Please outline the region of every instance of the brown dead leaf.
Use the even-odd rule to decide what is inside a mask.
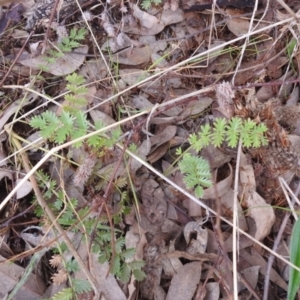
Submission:
[[[0,267],[0,278],[1,276],[0,285],[0,295],[1,299],[6,299],[7,293],[11,291],[19,282],[25,271],[25,269],[17,265],[7,261],[6,258],[0,255],[1,264]],[[24,285],[18,291],[13,299],[29,299],[36,300],[41,299],[43,294],[45,290],[41,290],[41,286],[38,286],[35,276],[30,273]]]
[[[256,191],[256,184],[254,172],[252,165],[247,165],[245,156],[246,155],[242,154],[241,159],[240,180],[242,188],[239,192],[239,197],[244,200],[248,208],[248,215],[254,219],[256,224],[256,229],[255,238],[259,240],[259,241],[266,237],[270,232],[271,229],[275,222],[275,214],[273,209],[271,205],[266,203],[265,199],[262,198]]]
[[[85,63],[80,69],[78,73],[80,75],[84,76],[88,81],[89,82],[94,82],[97,80],[99,80],[105,78],[108,72],[106,64],[101,60],[97,59],[99,60],[90,60],[86,62]]]
[[[58,284],[58,285],[64,282],[68,279],[68,272],[67,274],[66,270],[59,270],[57,274],[56,272],[51,278],[54,284]]]
[[[191,101],[184,107],[184,111],[180,114],[183,119],[190,118],[191,116],[198,115],[201,113],[211,105],[214,100],[212,98],[208,97],[198,97],[198,99],[193,101]]]
[[[57,267],[62,263],[62,259],[61,255],[53,255],[51,259],[50,258],[49,262],[52,267]]]
[[[247,268],[242,271],[241,272],[241,273],[254,290],[256,286],[258,281],[259,269],[260,271],[261,266],[254,266]],[[246,288],[240,281],[238,284],[238,288],[239,292]]]
[[[134,17],[139,20],[141,26],[132,26],[130,23],[128,24],[125,23],[123,29],[124,32],[136,34],[141,35],[155,35],[162,31],[166,26],[171,24],[178,23],[184,20],[184,15],[183,11],[179,9],[175,11],[169,10],[164,10],[156,16],[154,16],[142,10],[135,4],[129,3]]]
[[[35,93],[30,93],[25,95],[25,100],[23,96],[19,99],[15,101],[7,107],[6,108],[1,114],[0,123],[0,130],[2,130],[7,122],[11,116],[18,112],[21,108],[22,107],[23,108],[26,106],[31,104],[38,99],[38,95]]]
[[[149,62],[151,57],[151,52],[149,46],[144,46],[146,47],[130,48],[132,47],[122,50],[115,54],[111,55],[111,60],[116,63],[130,65],[134,66]]]
[[[251,247],[251,252],[245,250],[241,250],[240,253],[241,258],[246,260],[251,266],[260,266],[259,271],[261,274],[266,275],[267,263],[263,257],[256,251],[254,247]],[[276,271],[272,268],[270,272],[270,280],[276,284],[284,290],[287,291],[287,284]]]
[[[29,182],[28,180],[24,182],[17,191],[16,196],[17,199],[20,199],[24,197],[29,194],[32,190],[32,186],[30,180]],[[21,179],[17,179],[16,182],[16,186],[21,180]]]
[[[192,254],[192,255],[205,253],[207,245],[208,235],[207,229],[202,227],[201,223],[197,222],[190,222],[184,226],[184,235],[187,245],[187,250],[186,248],[187,253]]]
[[[211,199],[216,199],[217,197],[221,197],[226,194],[231,187],[232,183],[232,168],[230,164],[228,164],[229,168],[229,174],[225,179],[220,181],[221,182],[216,183],[216,185],[210,188],[205,189],[204,192],[202,199],[206,200]],[[216,170],[214,176],[216,176],[216,172],[219,170]]]
[[[146,161],[146,158],[150,151],[151,147],[151,143],[149,139],[147,139],[142,142],[142,143],[138,148],[135,154],[140,158],[145,161]],[[138,161],[133,158],[130,158],[129,162],[130,170],[133,173],[131,174],[135,174],[138,169],[142,166],[142,163]]]
[[[234,196],[234,192],[232,188],[230,188],[226,194],[220,197],[220,201],[222,205],[223,211],[225,207],[225,209],[224,214],[227,215],[227,219],[228,217],[228,212],[231,212],[233,215]],[[237,202],[237,211],[239,228],[247,232],[248,231],[248,227],[246,219],[244,213],[243,215],[243,210],[239,202]]]
[[[255,220],[257,230],[255,234],[255,238],[260,241],[264,239],[270,232],[271,229],[275,222],[275,214],[273,209],[271,205],[267,204],[265,200],[259,194],[255,192],[248,192],[244,197],[246,203],[249,210],[249,216]]]
[[[157,226],[161,226],[166,218],[167,210],[167,204],[163,197],[165,197],[162,189],[160,188],[158,183],[154,179],[149,179],[143,185],[141,193],[143,205],[145,208],[144,212],[148,220],[153,224]]]
[[[219,283],[215,282],[208,282],[205,287],[206,289],[206,294],[204,300],[216,300],[220,299],[220,287]]]
[[[55,59],[55,62],[49,63],[49,58],[45,55],[40,55],[36,57],[29,58],[19,61],[19,63],[30,68],[34,70],[41,70],[41,67],[53,75],[58,76],[64,76],[72,73],[78,69],[82,65],[85,60],[85,56],[88,52],[88,46],[87,45],[74,49],[74,51],[69,53],[65,53],[62,57]]]
[[[248,20],[240,18],[229,18],[226,23],[228,28],[234,35],[239,36],[246,34],[247,34],[249,29],[250,23]]]
[[[166,300],[188,300],[192,299],[200,280],[202,267],[202,262],[192,262],[184,265],[179,269],[176,275],[172,278],[170,287],[167,294]]]
[[[165,155],[169,148],[170,147],[168,143],[166,143],[159,146],[150,154],[149,155],[147,159],[150,163],[153,163],[157,161],[162,157]]]
[[[171,126],[166,126],[161,132],[151,137],[150,138],[152,148],[150,153],[148,157],[148,161],[152,163],[156,161],[162,157],[170,147],[170,143],[171,139],[175,136],[177,128],[176,126],[170,125]]]

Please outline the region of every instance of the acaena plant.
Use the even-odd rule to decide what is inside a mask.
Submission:
[[[208,124],[201,126],[200,131],[196,134],[191,134],[188,140],[191,146],[191,148],[198,152],[202,150],[205,147],[211,144],[215,147],[220,147],[225,142],[232,148],[236,147],[240,139],[241,140],[242,146],[246,148],[264,146],[262,145],[267,145],[268,141],[264,134],[268,130],[264,123],[258,124],[254,121],[249,119],[243,120],[237,117],[233,117],[229,121],[223,118],[219,118],[215,120],[212,126]],[[184,175],[183,181],[188,189],[194,189],[197,197],[201,198],[204,192],[203,188],[212,187],[211,172],[208,161],[201,157],[193,155],[189,153],[182,153],[181,147],[177,151],[177,155],[182,155],[182,159],[178,164],[180,170]]]

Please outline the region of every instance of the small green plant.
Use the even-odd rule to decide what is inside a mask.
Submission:
[[[259,147],[267,144],[268,142],[264,134],[268,130],[264,123],[257,124],[251,119],[244,120],[234,117],[228,121],[222,118],[216,119],[211,127],[209,124],[201,126],[200,130],[198,134],[191,134],[189,138],[190,147],[198,152],[205,147],[211,144],[215,147],[220,147],[225,141],[232,148],[236,147],[240,139],[242,144],[242,146],[247,148],[252,147]],[[212,186],[211,173],[209,163],[204,159],[200,157],[191,155],[190,153],[182,153],[180,147],[177,151],[177,155],[182,155],[182,159],[178,164],[180,170],[184,175],[184,182],[188,189],[195,189],[195,195],[200,198],[203,196],[203,188]]]
[[[57,217],[58,223],[65,228],[71,231],[79,231],[84,232],[89,236],[93,237],[91,244],[92,252],[97,255],[99,263],[109,262],[111,266],[111,273],[123,281],[128,281],[131,274],[138,280],[145,278],[145,273],[140,269],[144,266],[144,261],[138,261],[132,260],[136,250],[126,248],[122,231],[106,225],[108,221],[108,217],[102,216],[98,219],[92,216],[92,215],[98,212],[92,212],[91,207],[78,208],[78,202],[75,198],[67,200],[63,191],[55,191],[57,184],[46,175],[40,172],[37,177],[39,185],[46,199],[57,199],[49,205],[49,206]],[[82,107],[87,104],[84,95],[88,92],[84,86],[84,78],[75,73],[66,77],[67,83],[66,87],[69,92],[65,97],[65,103],[59,115],[53,112],[48,110],[39,115],[32,118],[29,124],[40,131],[41,136],[45,139],[58,144],[84,136],[88,133],[90,126],[87,120],[86,113],[82,112]],[[85,145],[89,150],[89,156],[85,158],[84,163],[78,168],[74,178],[74,183],[79,182],[93,181],[96,175],[92,174],[93,166],[97,162],[97,158],[105,156],[106,149],[110,149],[116,144],[119,139],[122,131],[118,128],[110,132],[110,137],[103,135],[95,135],[85,140]],[[129,206],[127,202],[127,193],[120,190],[127,184],[126,178],[120,177],[114,181],[114,187],[120,195],[119,209],[112,216],[115,226],[118,226],[125,214],[129,213]],[[58,294],[52,299],[72,299],[74,294],[87,290],[88,286],[83,282],[73,281],[69,275],[74,271],[65,267],[65,272],[68,276],[69,281],[72,280],[70,289],[65,289]],[[109,178],[103,177],[101,181],[97,178],[96,190],[102,189],[104,184],[108,182]],[[105,126],[99,122],[95,124],[96,131]],[[37,216],[43,216],[43,211],[39,207],[36,211]],[[73,145],[79,147],[83,142]],[[59,249],[63,249],[62,245]],[[112,237],[114,241],[112,244]]]
[[[297,221],[294,225],[292,232],[290,247],[290,262],[299,268],[300,266],[300,253],[299,249],[300,245],[300,219],[299,217]],[[288,294],[287,299],[290,300],[294,300],[297,293],[299,289],[300,283],[300,272],[296,270],[292,267],[290,265],[290,272],[288,290]]]
[[[143,0],[141,4],[141,7],[146,10],[148,9],[153,5],[158,5],[162,3],[162,0]]]
[[[48,58],[48,62],[50,63],[54,63],[56,58],[62,57],[63,56],[63,52],[70,52],[74,49],[79,47],[81,45],[80,42],[81,41],[85,39],[85,36],[87,32],[84,28],[76,29],[78,28],[72,28],[70,32],[69,36],[62,38],[61,42],[57,45],[58,50],[51,49],[48,53],[49,54]]]

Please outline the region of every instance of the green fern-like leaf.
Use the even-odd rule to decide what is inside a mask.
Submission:
[[[123,259],[125,259],[132,258],[134,255],[136,251],[134,248],[131,248],[127,249],[121,252],[120,255]]]
[[[79,294],[84,293],[86,293],[92,290],[93,289],[89,282],[87,280],[77,279],[72,279],[72,286],[75,292]]]
[[[80,268],[76,260],[69,260],[66,264],[66,270],[69,272],[75,272],[80,270]]]
[[[115,243],[115,249],[117,253],[121,253],[123,248],[125,244],[125,238],[122,237],[118,239],[117,240]]]
[[[71,288],[68,288],[64,289],[52,297],[52,300],[69,300],[73,299],[73,292]]]
[[[60,117],[60,121],[62,125],[58,127],[56,131],[55,142],[62,144],[66,139],[73,130],[74,132],[73,123],[74,122],[71,115],[67,112],[63,110]]]
[[[143,261],[137,261],[135,260],[129,263],[128,262],[128,266],[133,270],[138,269],[140,269],[145,266],[145,262]]]
[[[211,128],[209,124],[207,124],[202,126],[201,125],[198,135],[194,134],[190,135],[189,140],[189,141],[191,145],[197,152],[201,151],[203,147],[208,146],[210,143]]]
[[[84,39],[87,32],[84,28],[80,28],[78,31],[76,28],[72,28],[70,32],[70,38],[74,40],[82,40]]]
[[[120,257],[121,256],[117,255],[113,258],[115,259],[111,262],[111,273],[115,275],[119,274],[119,273],[121,269],[121,264]]]
[[[210,137],[211,139],[212,144],[216,147],[220,147],[224,140],[225,140],[226,128],[226,119],[222,118],[218,118],[214,123],[214,126],[213,131]]]
[[[205,124],[207,125],[202,125],[200,128],[200,132],[198,134],[200,138],[199,140],[201,141],[202,147],[208,146],[210,144],[210,140],[211,128],[209,124]]]
[[[146,276],[145,272],[139,269],[135,269],[134,271],[133,269],[133,274],[135,278],[137,281],[141,281],[145,279],[146,277]]]
[[[52,139],[53,136],[55,136],[56,129],[61,125],[61,123],[58,117],[51,111],[46,111],[40,116],[36,116],[31,119],[30,124],[33,128],[36,128],[41,130],[41,136],[46,139]]]
[[[226,141],[227,141],[229,146],[233,148],[237,146],[239,140],[239,136],[242,123],[242,119],[238,118],[235,117],[231,119],[226,127],[226,136],[227,134]]]
[[[268,145],[268,141],[266,137],[263,134],[267,132],[267,128],[265,124],[261,123],[254,128],[252,132],[252,147],[257,147],[264,146]]]
[[[208,187],[212,186],[210,166],[206,160],[200,157],[193,156],[189,154],[185,154],[182,159],[179,163],[179,167],[184,176],[183,180],[188,189],[194,189],[195,187],[197,193],[197,197],[203,197],[203,187]]]
[[[256,124],[252,119],[244,120],[234,117],[228,122],[224,119],[217,119],[212,126],[208,125],[201,126],[201,129],[197,136],[196,134],[190,134],[189,141],[192,148],[199,152],[204,147],[211,144],[218,148],[225,141],[227,141],[230,147],[236,147],[240,138],[243,147],[259,147],[268,144],[268,141],[264,134],[267,130],[266,124]],[[183,181],[188,189],[194,189],[196,196],[201,198],[204,192],[203,188],[212,186],[210,169],[207,161],[199,157],[193,156],[190,154],[184,154],[182,159],[178,164],[180,170],[184,175]],[[181,155],[181,150],[177,153]]]
[[[81,75],[76,74],[78,73],[73,73],[69,75],[66,78],[66,79],[69,83],[70,84],[71,84],[77,87],[77,86],[81,85],[85,83],[85,80],[83,76]]]
[[[141,6],[144,10],[148,10],[151,6],[152,5],[152,1],[150,0],[143,0],[141,4]]]
[[[128,266],[127,264],[123,264],[121,268],[118,276],[121,281],[125,283],[126,282],[128,282],[130,278],[131,270]]]
[[[252,141],[253,135],[252,137],[252,132],[256,125],[256,123],[252,120],[248,119],[243,122],[240,129],[240,136],[242,143],[243,146],[247,148],[248,148],[252,146],[253,139]]]
[[[86,114],[85,114],[80,110],[79,110],[74,113],[75,118],[74,127],[71,133],[71,139],[73,140],[83,136],[87,133],[88,129],[88,122],[86,118]],[[78,148],[83,143],[81,142],[76,142],[78,143],[74,143],[73,146]]]

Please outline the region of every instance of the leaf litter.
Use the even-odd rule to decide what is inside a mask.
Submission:
[[[255,1],[240,1],[237,8],[235,2],[217,1],[216,7],[200,7],[193,1],[152,2],[146,11],[138,3],[108,2],[104,5],[94,1],[79,0],[84,12],[68,0],[51,16],[56,1],[47,0],[45,6],[27,1],[16,6],[14,1],[5,4],[0,11],[1,86],[0,91],[1,157],[1,199],[5,198],[18,185],[16,193],[1,209],[1,270],[3,277],[1,293],[16,300],[26,289],[29,299],[66,297],[74,293],[78,299],[104,294],[105,299],[199,299],[241,298],[270,299],[262,283],[269,278],[274,297],[286,298],[288,263],[282,258],[287,256],[291,232],[288,228],[283,231],[276,261],[267,274],[268,254],[278,233],[277,225],[288,202],[278,182],[279,175],[285,179],[295,192],[299,179],[299,95],[298,78],[299,66],[298,43],[294,42],[299,33],[292,15],[278,3],[260,2],[254,13]],[[67,99],[68,90],[66,76],[75,72],[83,76],[87,88],[81,94],[87,101],[76,109],[84,113],[88,128],[84,135],[103,128],[107,129],[79,147],[70,142],[45,161],[42,157],[57,144],[50,138],[39,144],[40,136],[29,124],[31,118],[49,110],[59,117],[65,108],[72,107],[72,97]],[[212,125],[216,117],[229,119],[234,116],[266,123],[269,145],[252,149],[242,148],[241,154],[225,142],[219,148],[209,144],[198,153],[189,148],[189,135],[197,133],[202,125]],[[43,195],[54,210],[66,236],[70,236],[79,222],[97,220],[94,229],[84,228],[77,242],[71,237],[75,248],[91,276],[88,283],[85,268],[78,272],[70,252],[57,256],[66,264],[54,265],[50,254],[61,247],[56,241],[65,239],[58,236],[44,213],[33,211],[35,197],[31,182],[22,180],[25,173],[19,151],[25,150],[32,167],[43,160],[38,178]],[[178,169],[179,149],[207,158],[210,165],[214,186],[204,189],[203,197],[195,202],[195,191],[186,189],[183,176]],[[20,276],[8,282],[11,275],[6,263],[11,260]],[[234,242],[232,226],[235,221],[240,231],[238,241]],[[299,4],[291,2],[290,9],[296,14],[300,8]],[[237,250],[239,263],[235,266],[231,258]],[[32,279],[33,275],[43,285],[41,290]],[[19,150],[14,139],[19,140],[25,149]],[[133,256],[121,256],[134,249]],[[38,269],[29,268],[38,260]],[[43,230],[38,229],[39,223],[44,223]],[[21,278],[28,279],[23,287]],[[28,35],[29,27],[34,34]],[[136,279],[141,281],[138,289]],[[41,256],[34,260],[35,253]],[[233,281],[238,281],[237,290]]]

